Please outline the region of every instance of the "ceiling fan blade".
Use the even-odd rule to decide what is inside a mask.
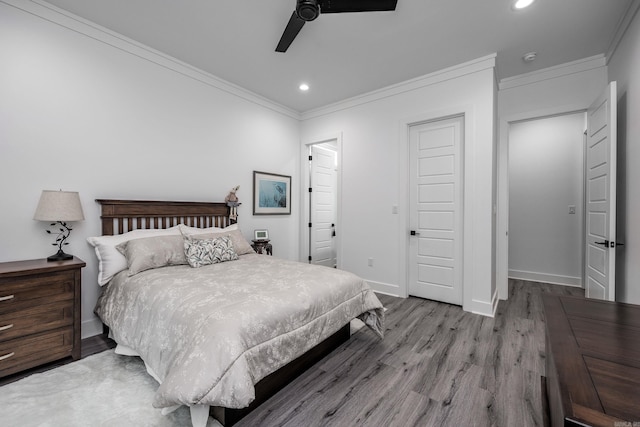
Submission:
[[[328,13],[361,12],[384,11],[391,11],[396,10],[397,0],[319,0],[320,10],[321,14]]]
[[[288,48],[291,44],[301,29],[304,25],[306,21],[305,21],[298,17],[297,13],[294,11],[287,25],[275,50],[277,52],[286,52]]]

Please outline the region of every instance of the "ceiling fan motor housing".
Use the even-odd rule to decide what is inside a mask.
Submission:
[[[307,21],[313,21],[318,17],[320,12],[317,0],[298,0],[297,3],[296,12],[300,19]]]

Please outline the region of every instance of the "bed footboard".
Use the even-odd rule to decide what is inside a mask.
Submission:
[[[228,427],[232,426],[299,376],[343,343],[349,340],[350,334],[350,324],[348,323],[337,332],[301,356],[264,378],[255,385],[255,390],[256,398],[248,407],[240,409],[235,409],[219,407],[211,407],[210,414],[224,426]]]

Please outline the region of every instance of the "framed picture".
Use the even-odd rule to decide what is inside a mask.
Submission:
[[[263,172],[254,171],[253,196],[253,215],[291,215],[291,176],[281,175]]]
[[[254,240],[269,240],[268,230],[264,229],[262,230],[254,230]]]

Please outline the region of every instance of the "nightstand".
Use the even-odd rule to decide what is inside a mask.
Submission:
[[[272,255],[272,245],[268,242],[270,242],[270,240],[264,239],[262,240],[252,240],[253,244],[251,245],[254,250],[256,253],[261,254]]]
[[[81,344],[81,269],[87,264],[74,256],[73,260],[49,262],[45,259],[0,263],[0,378],[23,370],[70,356],[75,360],[80,358]]]

